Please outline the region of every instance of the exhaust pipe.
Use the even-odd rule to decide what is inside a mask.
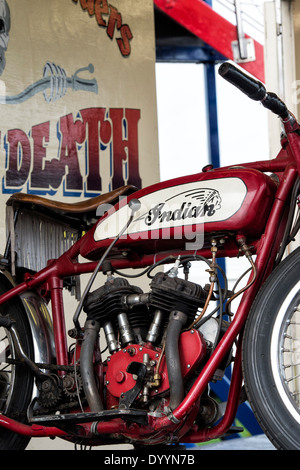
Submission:
[[[83,383],[83,389],[91,412],[99,412],[103,410],[103,404],[97,387],[94,373],[93,360],[93,356],[95,343],[100,329],[100,323],[94,320],[86,320],[84,327],[84,335],[82,344],[81,348],[80,359],[80,367],[81,375]]]
[[[184,397],[184,392],[183,381],[180,363],[180,359],[178,343],[181,331],[183,326],[186,323],[187,317],[182,311],[173,310],[170,315],[166,334],[165,353],[170,389],[170,400],[169,407],[172,411],[178,407]]]
[[[172,411],[178,407],[184,397],[184,392],[183,381],[180,364],[180,359],[178,343],[182,328],[188,317],[181,311],[173,310],[170,315],[166,334],[165,353],[170,389],[170,400],[169,407]],[[87,320],[84,326],[84,334],[80,356],[80,367],[83,384],[83,389],[91,412],[100,412],[104,409],[95,380],[93,362],[93,356],[95,343],[100,329],[100,323],[94,320]]]

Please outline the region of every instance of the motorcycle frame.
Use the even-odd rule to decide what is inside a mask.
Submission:
[[[275,159],[242,164],[246,168],[279,174],[280,181],[264,232],[259,240],[250,243],[256,254],[256,276],[254,282],[243,294],[237,311],[229,327],[190,390],[179,406],[169,416],[157,417],[149,416],[147,426],[134,423],[128,424],[118,418],[107,421],[99,421],[96,426],[97,435],[117,433],[133,438],[146,437],[152,443],[159,442],[163,435],[176,433],[184,442],[197,443],[220,437],[228,430],[235,418],[238,407],[243,378],[242,369],[242,341],[244,325],[257,292],[273,269],[275,258],[284,234],[291,193],[296,180],[300,173],[300,126],[295,122],[287,121],[283,123],[286,135],[282,142],[282,148]],[[43,270],[34,274],[26,274],[23,282],[0,296],[0,305],[29,290],[34,290],[44,297],[51,296],[52,316],[57,365],[68,365],[68,354],[64,307],[63,302],[63,278],[94,272],[98,262],[91,261],[78,263],[78,258],[82,239],[79,239],[69,250],[56,260],[51,260]],[[216,426],[199,430],[193,424],[201,396],[206,389],[214,373],[237,339],[237,346],[227,404],[224,416]],[[68,439],[68,433],[56,427],[33,424],[29,425],[20,423],[8,417],[0,415],[0,426],[14,432],[31,437],[50,437],[57,436]],[[166,257],[166,252],[153,255],[147,255],[131,260],[126,258],[112,259],[111,263],[114,269],[139,268],[149,266]],[[239,248],[230,247],[222,252],[222,257],[235,257],[239,255]],[[91,423],[86,423],[81,425],[87,437],[94,437],[95,426],[91,432]],[[211,258],[211,250],[198,250],[203,257]],[[171,252],[174,256],[190,254],[186,251],[181,252]],[[222,230],[222,221],[219,228]]]

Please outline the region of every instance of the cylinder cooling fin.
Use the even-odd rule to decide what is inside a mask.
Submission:
[[[130,297],[137,298],[144,293],[139,287],[130,285],[126,279],[117,277],[117,278],[110,276],[104,285],[88,295],[83,308],[87,315],[88,320],[97,320],[105,330],[106,338],[110,345],[110,352],[119,348],[116,339],[118,331],[123,345],[133,341],[139,341],[145,337],[151,321],[150,313],[146,305],[140,302],[131,304],[126,304],[126,299]]]
[[[192,282],[176,277],[172,277],[165,273],[160,272],[155,275],[150,285],[151,289],[150,298],[150,302],[151,306],[160,309],[169,313],[173,310],[178,310],[184,312],[187,317],[187,321],[193,320],[199,307],[203,307],[208,294],[201,286]]]
[[[84,306],[84,310],[87,314],[89,319],[93,319],[98,321],[102,324],[108,319],[110,319],[121,312],[125,307],[122,299],[126,296],[132,294],[139,294],[143,291],[138,287],[130,285],[126,279],[122,278],[116,278],[112,277],[107,280],[105,284],[93,292],[88,295]]]
[[[139,287],[129,284],[128,280],[120,277],[110,277],[103,286],[88,295],[84,306],[84,310],[87,314],[88,319],[98,321],[102,326],[107,322],[115,322],[116,318],[123,312],[127,314],[132,328],[149,326],[151,321],[157,310],[168,316],[172,310],[178,310],[184,312],[187,317],[187,321],[193,320],[199,307],[203,307],[208,294],[206,290],[199,285],[189,281],[176,277],[171,277],[167,273],[159,272],[153,278],[150,284],[150,293],[141,300],[143,292]]]

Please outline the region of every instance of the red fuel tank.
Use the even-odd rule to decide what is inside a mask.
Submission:
[[[81,255],[89,260],[97,259],[100,253],[105,249],[124,227],[129,218],[131,212],[127,203],[132,199],[138,199],[142,205],[135,215],[133,221],[127,230],[122,236],[117,245],[120,250],[127,249],[138,252],[151,253],[161,250],[176,249],[191,249],[197,245],[200,249],[207,234],[219,232],[241,233],[251,240],[257,238],[262,234],[276,193],[277,185],[271,177],[256,170],[238,167],[227,169],[219,169],[179,178],[159,183],[137,191],[129,197],[121,200],[114,206],[107,206],[98,208],[103,215],[98,222],[82,239],[81,250]]]

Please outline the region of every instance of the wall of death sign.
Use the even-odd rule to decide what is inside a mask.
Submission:
[[[155,75],[155,50],[153,1],[117,0],[112,4],[106,0],[11,0],[0,0],[0,145],[1,215],[4,222],[5,201],[11,193],[21,191],[72,202],[81,198],[92,197],[126,184],[142,187],[158,181],[159,175]]]

